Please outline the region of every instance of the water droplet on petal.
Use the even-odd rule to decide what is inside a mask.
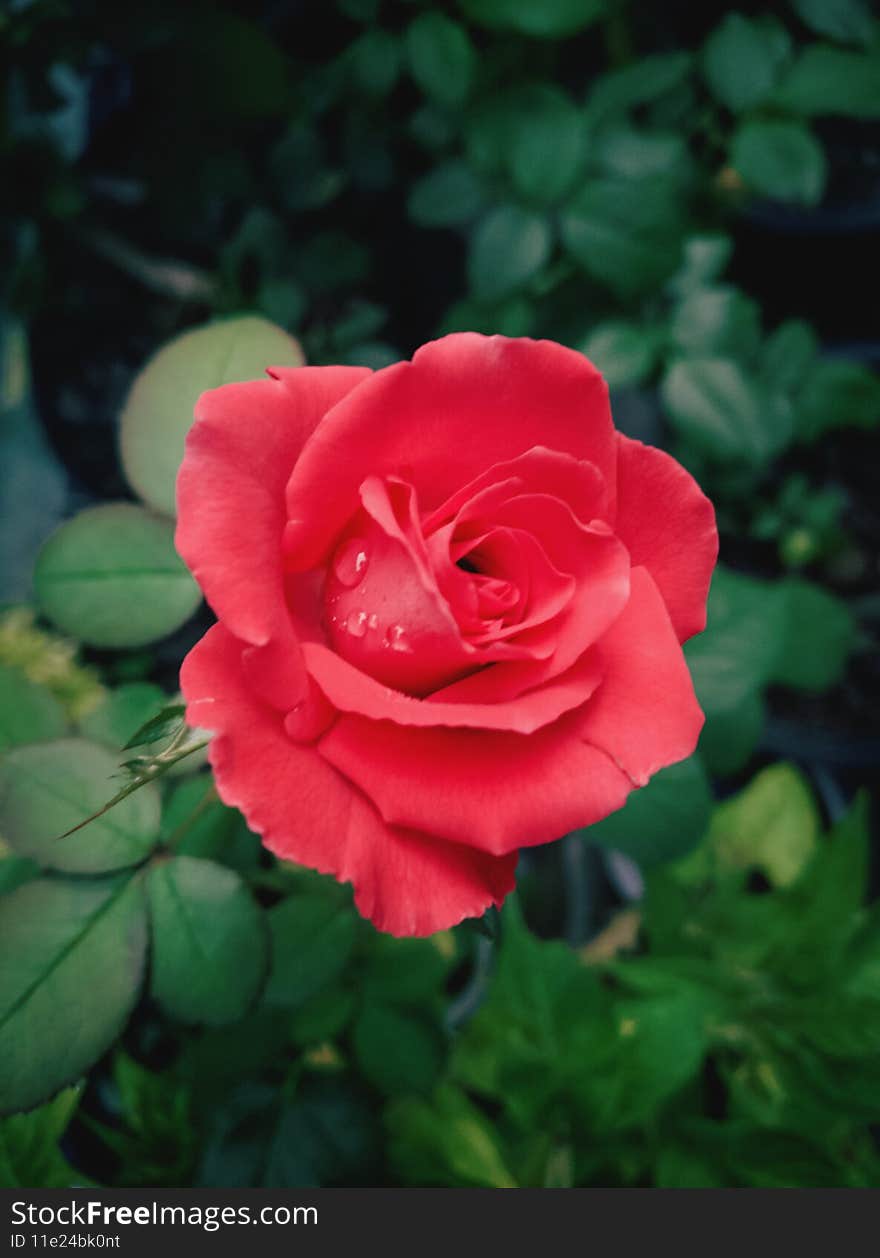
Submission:
[[[390,627],[387,634],[387,642],[391,649],[400,652],[412,653],[412,648],[406,637],[406,629],[401,625],[397,624]]]
[[[368,623],[368,627],[371,631],[375,631],[378,627],[378,617],[376,613],[374,613],[369,615],[367,625]]]
[[[333,562],[333,570],[340,583],[349,588],[354,588],[360,583],[364,576],[369,562],[368,544],[362,538],[353,538],[343,544],[337,552]]]
[[[356,638],[360,638],[364,637],[367,627],[367,613],[363,611],[350,613],[345,622],[345,627],[350,634]]]

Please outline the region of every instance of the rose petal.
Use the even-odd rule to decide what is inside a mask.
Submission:
[[[705,628],[707,593],[719,549],[714,509],[689,473],[667,453],[618,434],[618,498],[616,530],[629,550],[633,565],[646,566],[661,593],[681,643]]]
[[[603,665],[603,681],[586,708],[580,736],[607,753],[637,787],[645,785],[654,772],[689,756],[695,749],[704,718],[696,699],[688,669],[663,600],[646,568],[634,568],[631,575],[632,591],[627,607],[596,648]]]
[[[276,854],[354,884],[356,906],[381,930],[400,935],[425,935],[453,926],[465,917],[481,915],[490,905],[499,905],[513,887],[516,855],[499,858],[427,835],[386,826],[366,799],[313,750],[292,744],[284,735],[282,722],[274,711],[256,702],[244,683],[240,664],[241,644],[218,624],[194,647],[185,660],[180,677],[190,723],[218,731],[211,744],[210,756],[218,792],[226,804],[240,808],[249,824]]]
[[[469,702],[461,689],[470,679],[445,688],[440,694],[447,696],[446,701],[438,701],[432,696],[420,699],[389,688],[358,669],[322,644],[304,643],[303,654],[310,674],[336,709],[367,716],[375,720],[391,720],[398,724],[417,727],[443,726],[531,733],[581,704],[595,691],[602,678],[596,655],[587,654],[565,674],[537,690],[526,694],[505,693],[505,674],[496,666],[481,673],[483,701]]]
[[[175,543],[215,612],[238,637],[255,646],[264,646],[274,637],[282,639],[274,685],[285,689],[292,700],[305,678],[285,612],[281,547],[285,519],[284,486],[304,444],[326,410],[371,373],[365,368],[307,368],[275,369],[273,379],[228,385],[206,392],[199,399],[177,483],[178,518]]]
[[[541,444],[595,464],[612,493],[616,471],[613,429],[605,384],[597,370],[579,353],[550,342],[459,333],[424,346],[410,363],[398,363],[377,372],[329,414],[306,445],[287,487],[288,525],[284,545],[291,565],[303,570],[315,565],[327,551],[353,511],[365,469],[378,476],[401,475],[413,483],[426,510],[440,505],[454,492],[500,460],[514,458]],[[333,468],[333,481],[328,483],[327,468]]]
[[[442,829],[444,836],[500,856],[521,847],[551,841],[576,828],[589,825],[622,806],[631,787],[628,778],[605,753],[580,741],[581,712],[575,712],[529,735],[456,729],[420,729],[353,715],[342,716],[318,743],[319,752],[372,798],[386,822],[432,832]]]

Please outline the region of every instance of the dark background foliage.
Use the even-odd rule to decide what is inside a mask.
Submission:
[[[0,1182],[141,1184],[868,1185],[879,1180],[873,1128],[880,1115],[880,946],[867,798],[878,763],[878,542],[876,427],[880,412],[877,264],[880,229],[880,27],[864,0],[792,0],[787,4],[635,4],[620,0],[349,0],[204,3],[10,0],[0,14],[4,93],[0,121],[0,515],[0,751],[0,1107]],[[618,426],[680,457],[716,502],[722,543],[707,632],[687,649],[707,725],[697,754],[639,791],[619,815],[523,859],[520,896],[494,921],[422,941],[389,941],[356,918],[346,890],[269,859],[237,813],[219,804],[197,753],[57,849],[48,840],[112,795],[123,743],[174,694],[180,660],[211,619],[172,557],[168,465],[190,419],[180,391],[258,373],[265,360],[302,351],[309,362],[386,365],[437,334],[462,328],[555,338],[586,352],[608,376]],[[129,769],[151,773],[173,737],[173,714]],[[62,956],[28,924],[50,914],[77,944]],[[133,554],[169,566],[161,591],[138,583]],[[71,992],[87,1031],[72,1050],[62,1008]],[[194,328],[198,339],[177,342],[175,377],[156,350]]]

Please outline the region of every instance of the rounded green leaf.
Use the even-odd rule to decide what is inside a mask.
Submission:
[[[297,1007],[338,978],[349,962],[357,941],[358,920],[347,905],[340,906],[336,898],[292,896],[271,910],[269,919],[272,942],[272,970],[266,991],[266,1001],[272,1004]]]
[[[605,11],[605,0],[513,0],[460,0],[461,7],[472,20],[488,27],[517,30],[529,35],[546,38],[556,38],[575,33],[598,19]]]
[[[520,99],[511,130],[511,140],[506,155],[514,185],[519,193],[529,201],[545,205],[556,201],[570,189],[580,169],[585,149],[584,124],[581,112],[564,92],[545,84],[531,89]]]
[[[811,792],[801,773],[792,764],[776,763],[758,773],[744,790],[720,804],[713,815],[708,839],[719,867],[744,871],[754,867],[762,870],[774,886],[788,886],[796,880],[817,848],[821,830],[819,813]]]
[[[124,748],[135,733],[149,720],[160,712],[168,701],[166,695],[158,686],[145,682],[133,682],[122,685],[107,693],[98,706],[91,710],[80,722],[80,729],[83,735],[91,740],[116,750]]]
[[[19,855],[31,858],[46,868],[82,874],[120,870],[142,862],[155,844],[159,832],[160,804],[158,789],[151,783],[132,793],[107,812],[66,838],[59,837],[100,809],[115,795],[121,785],[118,758],[103,748],[80,739],[70,738],[11,749],[0,760],[0,834]]]
[[[580,347],[581,351],[597,366],[612,389],[638,384],[648,376],[656,363],[659,350],[659,338],[649,330],[623,321],[609,321],[596,327]]]
[[[523,287],[548,261],[552,246],[550,229],[545,217],[513,206],[502,206],[490,212],[479,224],[472,238],[468,262],[468,275],[473,291],[479,299],[490,301],[499,299]]]
[[[876,30],[876,24],[868,0],[790,0],[792,7],[804,23],[816,32],[842,42],[869,43]]]
[[[175,515],[175,480],[183,456],[185,437],[192,423],[194,405],[202,392],[226,383],[261,378],[269,366],[301,366],[304,360],[299,344],[282,329],[258,316],[245,316],[218,321],[183,334],[162,347],[137,376],[121,413],[120,446],[123,469],[130,484],[141,498],[160,513]]]
[[[703,68],[709,86],[715,98],[732,111],[738,112],[756,105],[770,93],[776,81],[782,64],[788,53],[790,41],[784,29],[772,19],[753,20],[737,13],[729,13],[708,39],[703,54]]]
[[[99,881],[36,880],[0,899],[0,1101],[0,1113],[30,1109],[82,1076],[119,1035],[138,997],[145,963],[147,931],[143,893],[138,879],[107,879]]]
[[[465,29],[458,23],[435,10],[422,13],[414,20],[407,31],[406,42],[409,65],[414,78],[427,95],[449,106],[458,105],[466,99],[470,91],[476,66],[476,52]]]
[[[202,598],[199,590],[174,548],[172,523],[132,503],[113,503],[86,509],[57,529],[42,548],[35,567],[34,586],[41,609],[58,627],[88,645],[113,648],[137,647],[151,643],[173,632],[191,616]]]
[[[354,1050],[361,1070],[370,1083],[387,1095],[429,1092],[439,1076],[445,1054],[445,1046],[438,1030],[426,1020],[410,1012],[373,1002],[366,1005],[354,1026],[353,1035]]]
[[[806,47],[786,74],[773,98],[773,103],[783,109],[804,116],[836,115],[870,119],[880,118],[880,52],[876,47],[865,53],[836,48],[819,42]]]
[[[241,879],[231,870],[206,860],[182,856],[153,865],[148,882],[152,940],[151,992],[168,1014],[184,1022],[220,1025],[239,1019],[255,1000],[265,976],[268,959],[268,935],[264,918]]]
[[[654,290],[678,266],[686,224],[682,209],[671,187],[659,180],[596,179],[586,184],[567,206],[561,218],[562,238],[568,250],[584,269],[624,299]]]
[[[0,665],[0,753],[9,747],[59,738],[67,725],[63,708],[49,691],[29,679],[18,669]]]
[[[818,203],[823,195],[827,174],[827,165],[823,148],[802,123],[790,121],[752,121],[741,126],[734,135],[731,152],[732,164],[748,186],[757,193],[777,200],[810,205]]]
[[[484,204],[484,188],[478,176],[464,162],[452,161],[434,168],[414,185],[408,200],[408,211],[411,218],[421,226],[428,227],[456,226],[471,220]]]
[[[670,334],[675,347],[690,355],[730,354],[741,359],[749,358],[758,349],[761,339],[761,321],[758,306],[737,289],[720,285],[696,289],[686,293],[676,307],[670,324]]]
[[[581,832],[586,840],[625,853],[645,868],[664,862],[679,859],[699,843],[706,831],[712,811],[712,797],[707,775],[699,757],[694,756],[661,771],[644,787],[631,793],[624,808]]]
[[[664,377],[661,388],[662,399],[675,429],[698,449],[718,461],[759,463],[770,457],[791,435],[791,415],[785,411],[772,412],[745,372],[736,362],[721,358],[695,358],[675,362]]]

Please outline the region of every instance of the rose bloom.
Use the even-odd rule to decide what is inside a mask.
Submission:
[[[615,432],[604,379],[583,355],[551,342],[462,333],[427,344],[412,359],[375,372],[355,367],[270,368],[267,380],[222,386],[200,397],[178,481],[178,547],[219,620],[184,660],[181,679],[190,724],[216,731],[209,750],[218,790],[277,855],[353,883],[357,908],[379,928],[397,935],[425,935],[501,904],[514,885],[518,851],[594,823],[616,809],[656,771],[692,753],[703,721],[680,645],[705,625],[705,600],[718,548],[713,508],[689,474],[667,454]]]

